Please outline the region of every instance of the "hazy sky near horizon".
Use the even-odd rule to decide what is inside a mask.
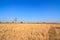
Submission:
[[[0,21],[13,21],[16,16],[19,22],[20,21],[26,21],[31,22],[29,21],[34,22],[60,22],[60,1],[58,0],[0,0]]]

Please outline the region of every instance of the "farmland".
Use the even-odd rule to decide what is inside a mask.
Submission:
[[[19,23],[15,24],[10,24],[4,23],[6,24],[0,24],[0,40],[49,40],[49,36],[48,32],[51,27],[60,27],[60,24],[17,24]]]

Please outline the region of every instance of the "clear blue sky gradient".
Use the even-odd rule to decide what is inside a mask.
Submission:
[[[14,18],[17,17],[18,21],[24,21],[27,22],[25,21],[30,22],[60,22],[60,1],[58,0],[0,0],[0,21],[13,21]]]

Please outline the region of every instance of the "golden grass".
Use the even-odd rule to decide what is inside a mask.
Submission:
[[[0,24],[0,40],[48,40],[48,32],[49,28],[53,26],[54,27],[60,27],[60,24]]]

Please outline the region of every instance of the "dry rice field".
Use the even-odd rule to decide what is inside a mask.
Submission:
[[[0,24],[0,40],[49,40],[49,33],[48,35],[49,28],[54,27],[60,27],[60,24],[9,24],[5,23],[7,24]]]

